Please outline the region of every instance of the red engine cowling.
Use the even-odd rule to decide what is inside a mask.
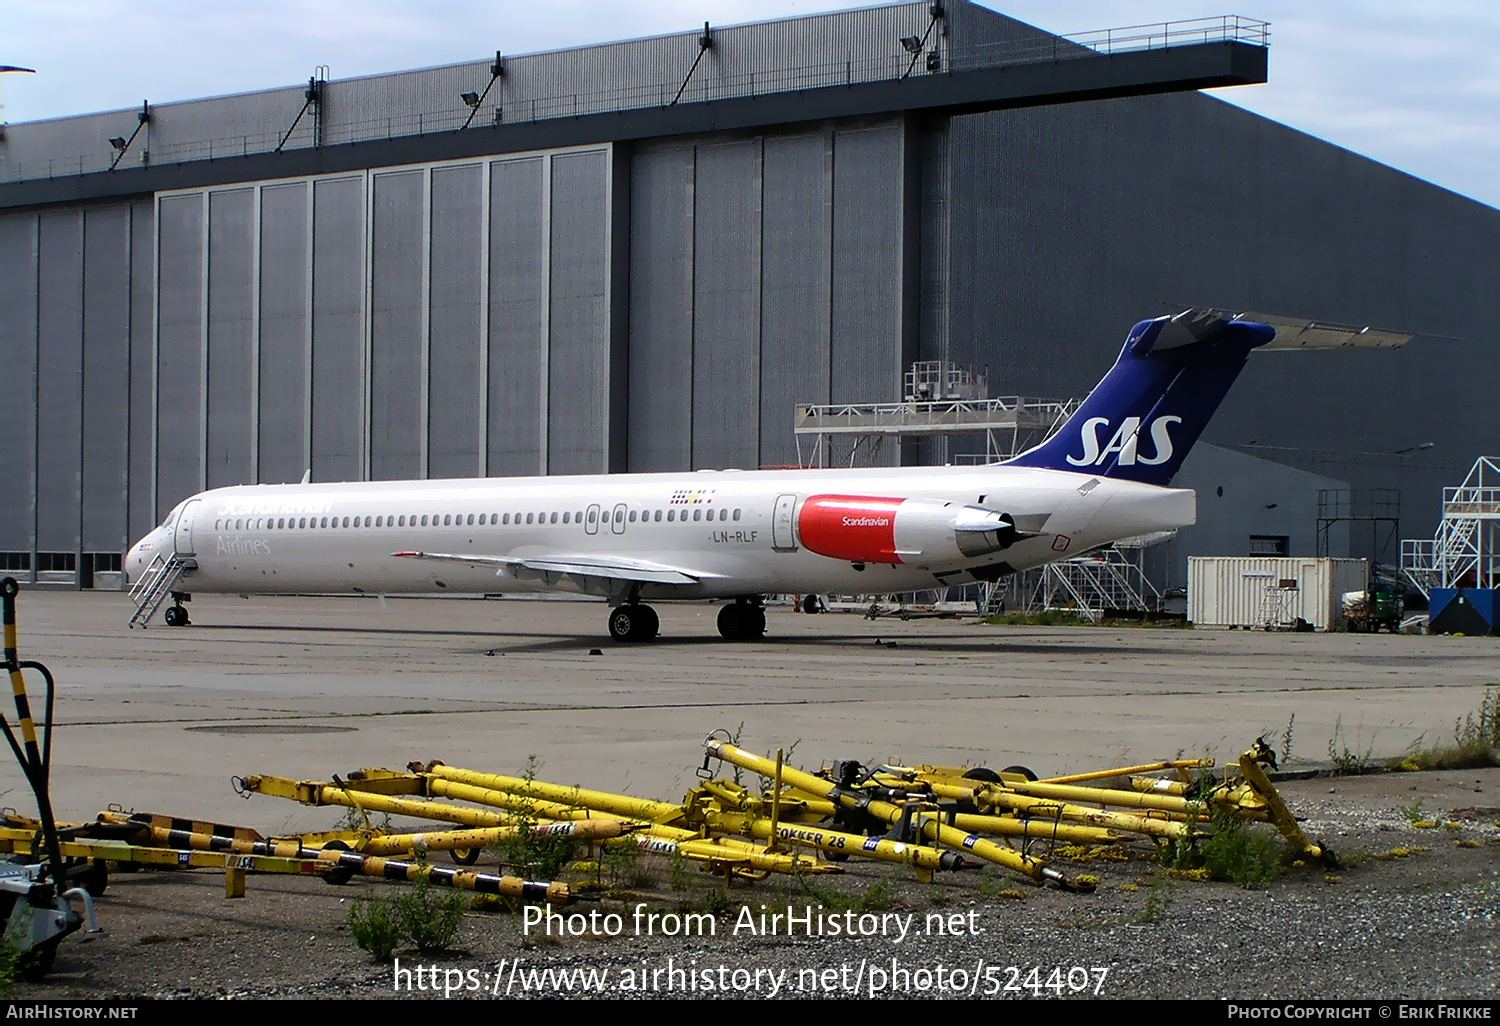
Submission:
[[[798,531],[804,547],[818,554],[851,562],[900,563],[895,541],[895,525],[898,509],[906,500],[898,498],[834,495],[814,495],[804,501],[798,515]]]
[[[820,555],[853,563],[898,563],[948,564],[969,562],[1005,548],[1019,538],[1011,518],[1006,513],[942,500],[846,495],[812,495],[803,503],[796,519],[802,546]]]

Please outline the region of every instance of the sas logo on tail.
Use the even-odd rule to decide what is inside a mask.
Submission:
[[[1077,458],[1068,454],[1066,458],[1071,465],[1082,467],[1102,464],[1111,454],[1119,453],[1118,465],[1125,466],[1140,464],[1152,466],[1163,464],[1172,458],[1174,447],[1167,428],[1171,424],[1180,424],[1183,418],[1176,416],[1162,416],[1151,422],[1149,432],[1155,455],[1147,456],[1137,453],[1142,423],[1140,417],[1127,417],[1101,450],[1099,429],[1109,427],[1109,418],[1101,417],[1089,418],[1081,427],[1082,456]]]

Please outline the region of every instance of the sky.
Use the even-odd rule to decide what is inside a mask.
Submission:
[[[37,73],[1,75],[5,121],[18,122],[246,91],[299,83],[324,64],[334,79],[483,59],[497,50],[517,54],[694,29],[704,21],[725,25],[864,5],[830,0],[553,0],[541,6],[507,0],[263,0],[237,4],[183,0],[70,0],[66,3],[0,0],[0,64],[35,68]],[[1223,99],[1496,207],[1500,203],[1500,3],[1491,0],[1253,0],[1236,10],[1192,0],[984,0],[984,5],[1062,35],[1102,28],[1234,13],[1271,22],[1270,83],[1213,92]]]

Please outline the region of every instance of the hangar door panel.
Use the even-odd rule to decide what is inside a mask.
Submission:
[[[202,427],[200,417],[200,380],[203,322],[203,238],[206,196],[200,193],[161,197],[158,208],[157,272],[158,292],[157,353],[157,508],[161,513],[171,509],[177,502],[201,489]]]
[[[609,404],[609,251],[608,152],[602,149],[555,155],[551,158],[550,251],[547,472],[551,474],[596,473],[604,470]]]
[[[0,218],[0,266],[9,269],[0,276],[0,350],[9,362],[7,373],[0,375],[0,468],[0,480],[8,483],[0,492],[0,551],[27,552],[32,548],[35,426],[36,292],[36,248],[37,216],[8,214]]]
[[[251,188],[210,192],[208,242],[207,449],[206,482],[210,488],[253,482],[256,477],[252,459],[253,419],[254,239],[255,193]]]
[[[425,175],[420,171],[378,174],[373,177],[373,216],[371,247],[371,358],[370,476],[377,480],[412,479],[422,477],[422,424],[424,408],[424,253],[428,246],[424,234]]]
[[[90,207],[85,211],[84,240],[83,398],[82,545],[83,551],[122,552],[127,544],[127,475],[131,338],[130,311],[130,208],[127,204]]]
[[[632,156],[630,276],[629,464],[632,471],[671,471],[688,469],[691,463],[693,382],[694,193],[695,148],[689,144],[641,150]]]
[[[365,363],[363,339],[364,322],[365,260],[364,180],[350,177],[315,181],[313,196],[313,314],[311,467],[314,481],[360,480],[364,475],[362,457],[365,408],[363,380]]]
[[[543,389],[547,323],[546,198],[546,157],[532,157],[492,162],[490,172],[489,280],[489,317],[488,472],[490,476],[533,475],[546,469],[542,459],[544,416]]]
[[[263,188],[261,197],[259,327],[259,481],[271,483],[299,481],[307,466],[306,437],[309,277],[308,227],[310,188],[307,182]]]
[[[835,134],[833,216],[831,402],[877,402],[898,400],[902,372],[901,353],[903,128],[899,125],[842,132]]]
[[[483,216],[483,164],[473,164],[433,169],[431,175],[431,239],[428,437],[428,476],[436,479],[482,475],[484,467],[479,450],[481,438],[481,347]]]

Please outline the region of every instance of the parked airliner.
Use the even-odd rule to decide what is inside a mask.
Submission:
[[[564,590],[607,598],[609,634],[620,642],[650,641],[660,622],[648,599],[726,599],[717,624],[725,639],[753,639],[765,633],[764,595],[807,593],[893,593],[990,580],[1132,537],[1175,530],[1195,522],[1195,493],[1168,485],[1253,350],[1401,345],[1412,336],[1194,308],[1134,325],[1114,366],[1068,421],[1044,443],[1002,464],[987,466],[672,473],[244,486],[214,489],[185,499],[127,555],[141,623],[171,594],[166,623],[188,624],[184,601],[193,593],[496,593]]]

